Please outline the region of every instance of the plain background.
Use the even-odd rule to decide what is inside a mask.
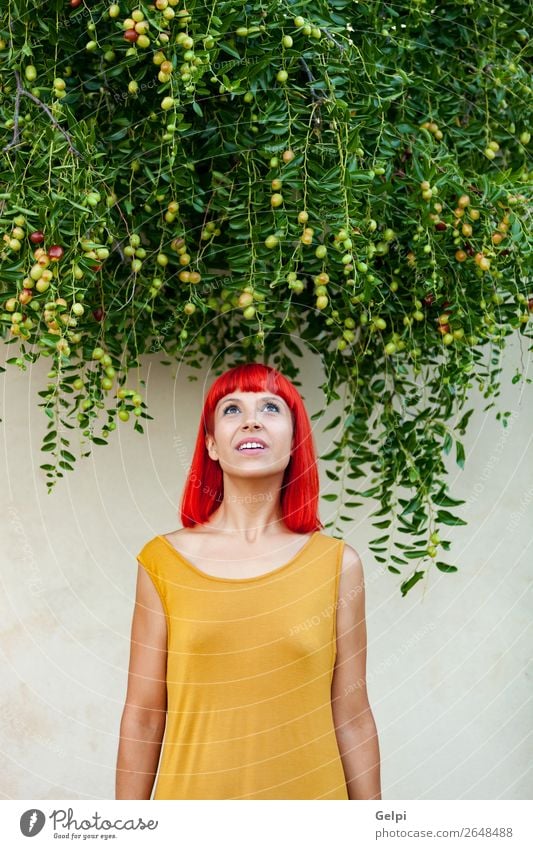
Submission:
[[[136,386],[133,371],[127,384],[141,389],[155,421],[145,422],[145,436],[133,432],[133,420],[119,424],[108,447],[97,447],[47,495],[44,474],[38,467],[48,459],[39,449],[47,424],[37,393],[46,387],[49,361],[41,360],[25,374],[12,365],[2,377],[4,472],[0,511],[2,597],[0,619],[3,670],[0,709],[1,799],[113,799],[119,725],[126,689],[130,634],[137,569],[135,555],[151,537],[182,527],[176,512],[198,428],[203,397],[215,377],[208,362],[201,371],[176,365],[162,367],[158,354],[145,357],[139,373],[147,387]],[[342,537],[359,551],[365,570],[368,643],[367,688],[381,741],[383,799],[528,799],[532,795],[531,690],[531,532],[533,485],[531,456],[533,409],[532,389],[523,382],[511,386],[513,373],[528,368],[527,340],[514,338],[504,353],[501,395],[492,411],[482,412],[487,403],[475,385],[469,406],[476,408],[465,439],[466,461],[464,472],[448,457],[450,495],[467,500],[458,511],[469,525],[448,529],[453,546],[443,559],[460,567],[452,576],[433,569],[404,599],[398,590],[404,576],[393,575],[376,562],[366,544],[379,533],[371,524],[371,500],[353,514],[353,522],[324,532]],[[310,352],[300,363],[301,392],[310,416],[324,407],[322,362]],[[341,408],[333,404],[313,426],[318,455],[328,452],[339,431],[322,431]],[[335,517],[337,503],[321,500],[320,517],[324,523]],[[320,460],[321,494],[337,491],[325,473],[329,465]],[[512,411],[507,430],[495,417],[497,410]],[[66,432],[77,455],[78,431]],[[2,357],[13,356],[14,346],[4,347]]]

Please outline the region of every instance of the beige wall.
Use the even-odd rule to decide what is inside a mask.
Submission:
[[[48,363],[38,362],[26,376],[10,365],[2,378],[4,482],[0,497],[2,597],[0,615],[3,668],[0,707],[1,797],[9,799],[113,799],[119,723],[125,693],[136,570],[135,555],[152,536],[180,527],[176,511],[199,420],[203,392],[213,381],[212,373],[161,366],[157,355],[144,360],[145,394],[155,421],[146,424],[145,437],[134,433],[131,421],[118,427],[111,446],[93,448],[93,457],[80,461],[48,497],[39,464],[45,461],[39,450],[46,423],[36,393],[45,387]],[[532,649],[527,630],[531,617],[531,528],[533,493],[531,426],[533,407],[531,388],[509,384],[521,354],[516,340],[506,353],[500,409],[516,411],[507,431],[483,408],[487,403],[474,388],[475,413],[465,443],[468,461],[463,472],[450,460],[452,495],[468,499],[462,514],[470,523],[446,534],[454,543],[446,560],[461,567],[453,576],[434,570],[403,600],[399,592],[400,577],[383,571],[366,546],[377,533],[370,522],[371,503],[360,508],[344,538],[358,550],[365,566],[368,641],[368,689],[380,736],[384,799],[531,799],[533,751],[528,739],[531,681],[525,668]],[[310,414],[324,407],[320,361],[310,356],[303,365],[301,390]],[[319,452],[324,454],[336,433],[321,431],[338,409],[332,407],[321,424],[313,423]],[[334,515],[335,503],[321,502],[322,521]],[[322,493],[334,491],[321,462]],[[527,344],[522,344],[522,361],[527,364]],[[76,446],[77,431],[66,433]],[[200,376],[197,382],[188,382],[188,374]],[[5,345],[2,357],[14,354]]]

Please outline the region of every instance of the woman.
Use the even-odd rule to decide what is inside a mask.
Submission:
[[[380,799],[380,757],[376,728],[366,691],[366,638],[363,569],[356,551],[346,543],[320,532],[323,526],[317,516],[319,481],[310,421],[297,389],[274,368],[253,362],[230,369],[215,380],[206,397],[195,449],[180,508],[183,529],[151,539],[138,554],[138,572],[127,693],[120,729],[116,782],[116,799],[149,799],[158,773],[154,799]]]

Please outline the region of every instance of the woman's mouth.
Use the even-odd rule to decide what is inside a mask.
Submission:
[[[251,455],[257,455],[266,450],[267,450],[267,447],[256,442],[252,440],[246,443],[244,443],[236,449],[241,453]]]

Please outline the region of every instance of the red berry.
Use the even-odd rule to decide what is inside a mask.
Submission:
[[[98,321],[102,321],[105,316],[105,314],[104,310],[100,307],[93,311],[93,317]]]
[[[82,0],[70,0],[70,5],[72,8],[76,8],[81,4]]]
[[[528,308],[530,312],[533,312],[533,298],[529,298],[528,301]]]
[[[95,265],[91,266],[91,269],[96,272],[100,270],[101,270],[102,266],[100,263],[99,265]]]
[[[447,226],[445,222],[441,221],[435,223],[435,229],[439,231],[443,231],[446,230]]]
[[[31,242],[35,244],[37,244],[43,241],[44,239],[44,235],[42,231],[36,231],[32,233],[31,233],[29,237]]]
[[[434,301],[434,294],[430,293],[423,298],[423,303],[428,307],[432,305]]]
[[[135,42],[138,40],[139,34],[136,30],[132,29],[129,29],[124,32],[124,38],[129,41],[131,42]]]
[[[48,256],[53,260],[57,260],[61,259],[64,253],[64,249],[58,245],[52,245],[48,250]]]

